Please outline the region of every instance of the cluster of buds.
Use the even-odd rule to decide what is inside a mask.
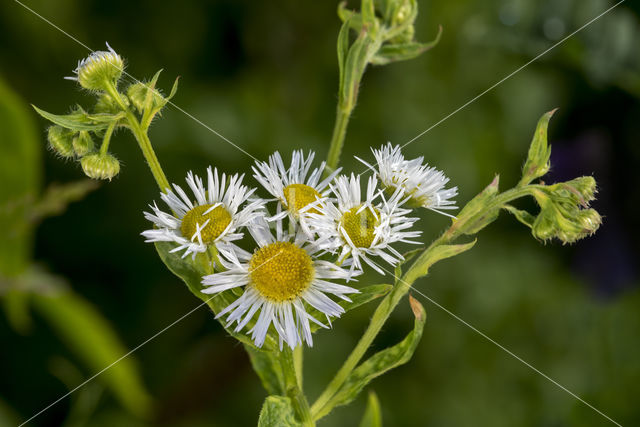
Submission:
[[[128,127],[133,131],[146,132],[153,118],[167,103],[177,89],[177,80],[169,97],[165,97],[154,87],[160,73],[159,71],[149,83],[136,82],[130,85],[121,93],[118,88],[124,73],[125,61],[107,43],[108,51],[95,51],[86,58],[79,61],[73,76],[65,79],[76,81],[83,89],[88,90],[96,96],[97,100],[91,112],[77,106],[72,113],[65,115],[55,115],[36,108],[37,112],[53,123],[48,132],[49,147],[62,158],[75,160],[79,162],[85,174],[92,179],[110,180],[120,173],[120,163],[116,157],[108,151],[112,134],[117,128]],[[94,142],[94,138],[102,141],[98,148]]]
[[[557,238],[565,243],[572,243],[594,233],[598,228],[603,220],[597,211],[589,207],[589,203],[593,200],[596,189],[596,183],[593,177],[585,176],[569,181],[536,188],[533,194],[541,210],[531,227],[533,235],[540,240],[546,240]]]

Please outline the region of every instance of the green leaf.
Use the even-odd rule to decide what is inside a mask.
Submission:
[[[345,405],[354,400],[362,389],[371,381],[375,378],[394,368],[402,365],[408,362],[412,356],[421,338],[426,318],[426,313],[422,305],[410,295],[409,299],[411,307],[415,317],[414,326],[413,330],[409,333],[403,341],[391,347],[381,351],[375,354],[359,366],[351,373],[337,393],[325,407],[325,411],[340,405]],[[317,419],[327,414],[326,413],[318,414]]]
[[[444,259],[458,255],[472,248],[476,242],[476,238],[472,241],[464,244],[438,245],[430,248],[424,251],[422,255],[415,261],[403,279],[406,283],[411,284],[420,277],[427,275],[430,267],[437,262]]]
[[[79,296],[70,291],[60,290],[45,294],[33,293],[33,307],[46,319],[48,323],[87,366],[94,373],[102,372],[98,378],[108,386],[123,406],[136,415],[144,416],[150,413],[151,405],[151,398],[145,389],[135,363],[131,356],[124,357],[128,352],[109,324],[93,306]]]
[[[367,30],[374,30],[379,25],[377,19],[375,15],[375,8],[373,0],[362,0],[361,7],[361,13],[363,24],[367,26]]]
[[[26,104],[0,79],[0,227],[2,234],[0,241],[0,276],[16,276],[25,271],[31,260],[33,228],[27,223],[27,215],[32,204],[40,190],[41,174],[41,144],[36,126]]]
[[[180,254],[176,252],[173,253],[169,252],[177,246],[173,243],[165,242],[156,242],[155,246],[160,258],[170,271],[181,279],[195,296],[207,304],[216,315],[230,304],[237,299],[232,290],[222,292],[213,296],[201,292],[203,288],[201,282],[202,277],[212,273],[211,264],[207,254],[204,253],[198,254],[194,260],[189,257],[182,258]],[[257,349],[251,339],[244,333],[235,333],[232,328],[225,328],[229,334],[244,344]],[[262,349],[269,350],[277,348],[277,344],[271,335],[268,334]],[[256,323],[255,317],[245,326],[245,330],[249,330]]]
[[[282,375],[282,371],[278,357],[278,353],[271,351],[264,351],[251,346],[244,345],[249,356],[253,369],[258,375],[266,391],[270,394],[274,395],[279,394],[284,394],[286,391],[285,382]]]
[[[407,263],[411,261],[415,256],[424,251],[424,248],[420,247],[409,251],[403,254],[404,259],[399,262],[396,266],[394,271],[395,279],[396,284],[402,276],[402,266]]]
[[[295,411],[289,398],[282,396],[268,396],[265,401],[261,410],[258,422],[258,427],[291,427],[302,426],[295,418]]]
[[[350,294],[349,297],[351,301],[339,300],[337,303],[345,309],[345,313],[369,302],[384,296],[394,287],[389,284],[378,284],[376,285],[370,285],[359,289],[359,294]],[[308,313],[318,320],[322,322],[325,320],[323,314],[317,310],[311,307],[308,307]],[[310,325],[312,333],[321,328],[322,327],[312,322]]]
[[[378,397],[375,392],[371,391],[369,393],[366,410],[360,423],[360,427],[382,427],[382,413],[381,408]]]
[[[338,36],[337,47],[337,53],[339,69],[339,77],[340,87],[342,87],[344,76],[344,72],[346,58],[348,54],[349,48],[349,32],[350,19],[346,19],[341,28]]]
[[[118,114],[98,114],[90,115],[81,110],[65,115],[57,115],[44,111],[33,105],[32,106],[36,111],[36,112],[46,119],[53,123],[68,129],[79,131],[83,130],[92,131],[104,130],[114,121],[118,120],[123,117]]]
[[[167,102],[171,100],[175,95],[177,93],[179,82],[180,77],[178,75],[175,80],[171,90],[168,96],[165,98]]]
[[[426,43],[421,43],[413,42],[398,44],[393,43],[383,45],[378,51],[375,56],[371,59],[371,63],[377,65],[385,65],[390,63],[412,59],[433,48],[439,43],[442,33],[442,27],[440,26],[437,36],[433,41]]]
[[[548,144],[547,139],[547,132],[549,121],[557,109],[555,109],[544,114],[538,122],[529,150],[527,159],[523,167],[523,175],[519,185],[520,186],[528,184],[533,180],[546,174],[550,167],[550,162],[551,148]]]
[[[536,217],[526,211],[518,209],[510,205],[506,205],[502,207],[516,217],[516,219],[522,223],[530,228],[533,226]]]
[[[462,210],[458,215],[452,227],[456,233],[471,235],[475,234],[488,225],[497,219],[500,210],[500,206],[493,206],[493,202],[498,193],[499,177],[497,174],[493,181],[481,192],[472,199]]]
[[[343,1],[339,3],[337,13],[339,17],[342,22],[350,21],[349,25],[351,29],[358,33],[362,30],[362,18],[361,14],[355,12],[347,8],[347,1]]]

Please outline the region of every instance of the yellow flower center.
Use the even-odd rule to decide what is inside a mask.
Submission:
[[[356,247],[370,247],[374,239],[374,229],[379,223],[379,211],[373,207],[375,214],[368,208],[363,209],[360,213],[356,212],[362,207],[358,206],[351,209],[343,214],[340,223],[345,230],[351,240]]]
[[[276,242],[256,250],[249,262],[249,270],[251,283],[261,295],[271,301],[278,302],[291,301],[303,293],[309,286],[313,280],[315,271],[310,257],[305,250],[290,242]]]
[[[197,206],[186,213],[182,220],[180,229],[183,236],[191,240],[194,235],[199,228],[201,237],[203,243],[208,244],[214,242],[222,233],[231,222],[231,215],[221,204],[206,214],[204,213],[214,205],[208,204],[206,205]],[[202,227],[207,220],[209,220],[206,226]]]
[[[309,204],[316,201],[316,199],[321,198],[321,194],[312,187],[304,184],[290,184],[283,189],[284,196],[286,201],[286,207],[296,215],[303,208]],[[311,212],[318,213],[317,209],[312,208],[305,212]]]

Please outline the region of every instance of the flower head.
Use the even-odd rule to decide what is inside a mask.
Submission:
[[[258,246],[252,254],[237,248],[222,255],[221,262],[227,270],[203,277],[204,293],[215,294],[229,289],[244,287],[244,293],[218,314],[218,318],[227,315],[227,327],[236,322],[235,332],[239,332],[259,313],[257,320],[249,332],[257,347],[263,346],[271,324],[279,336],[280,346],[285,342],[292,348],[305,341],[310,347],[313,343],[310,326],[310,321],[327,328],[308,312],[310,307],[325,315],[329,323],[331,317],[339,317],[345,310],[326,294],[331,294],[346,301],[350,301],[346,294],[357,293],[356,289],[328,281],[338,279],[348,280],[353,274],[329,262],[317,258],[318,248],[305,243],[307,237],[301,232],[294,237],[283,234],[279,226],[275,239],[265,220],[259,219],[248,227]]]
[[[189,171],[186,180],[196,199],[190,199],[180,186],[173,185],[175,191],[169,190],[161,194],[161,198],[169,207],[173,213],[165,213],[154,204],[150,206],[154,213],[145,212],[145,218],[154,223],[156,228],[142,232],[147,242],[165,241],[179,243],[172,252],[184,250],[183,257],[188,255],[206,251],[209,245],[215,245],[218,250],[222,252],[225,246],[243,236],[239,229],[263,214],[262,208],[265,202],[259,199],[242,206],[256,190],[242,185],[243,176],[235,175],[228,177],[224,173],[219,176],[217,169],[212,170],[210,166],[207,171],[207,189],[200,178]]]
[[[106,84],[112,83],[116,83],[120,78],[124,69],[124,61],[107,43],[108,51],[97,51],[93,52],[86,58],[79,61],[77,67],[74,71],[75,77],[66,77],[66,79],[77,81],[83,88],[91,90],[105,90]]]
[[[255,178],[271,194],[278,200],[278,213],[270,219],[274,221],[281,219],[288,215],[294,220],[299,218],[301,212],[309,209],[309,205],[324,197],[328,194],[327,187],[340,170],[335,171],[322,181],[320,179],[325,167],[325,162],[323,162],[309,174],[315,153],[311,152],[305,157],[302,150],[293,151],[290,168],[285,168],[281,155],[277,151],[269,157],[269,162],[257,162],[253,168]]]
[[[362,270],[361,259],[381,274],[385,273],[370,258],[380,257],[393,266],[403,259],[402,255],[390,245],[395,242],[420,243],[409,240],[420,235],[421,231],[408,231],[418,219],[407,217],[410,209],[400,208],[406,200],[399,188],[387,199],[377,187],[377,179],[373,176],[369,177],[365,199],[361,197],[360,177],[352,174],[351,177],[339,176],[330,187],[337,199],[337,204],[325,200],[317,205],[317,212],[305,212],[305,220],[310,228],[318,237],[315,244],[324,249],[331,251],[341,250],[339,259],[345,261],[350,257],[353,269]],[[380,202],[376,201],[380,196]]]
[[[422,163],[425,159],[421,156],[407,161],[402,154],[400,146],[393,146],[389,143],[377,150],[371,149],[377,162],[377,169],[361,159],[357,159],[366,165],[376,173],[388,194],[392,194],[397,189],[401,189],[408,198],[408,207],[423,207],[443,214],[440,210],[456,209],[454,198],[457,194],[457,187],[444,189],[449,180],[441,171]]]

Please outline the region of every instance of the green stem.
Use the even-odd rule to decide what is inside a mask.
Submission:
[[[391,314],[402,298],[410,289],[415,278],[411,279],[411,268],[397,283],[392,290],[381,302],[376,309],[366,330],[351,353],[333,379],[327,387],[314,403],[311,408],[313,419],[316,420],[327,414],[332,408],[327,406],[343,384],[347,378],[356,367],[376,337]],[[437,240],[432,243],[425,251],[425,253],[440,245],[449,242],[446,233]]]
[[[117,122],[115,121],[110,124],[105,133],[102,144],[100,150],[100,154],[104,155],[107,154],[110,141]]]
[[[147,134],[140,126],[133,113],[128,112],[127,117],[133,133],[141,149],[149,167],[161,191],[166,191],[170,189],[170,185],[163,171]]]
[[[339,390],[365,354],[389,317],[402,298],[411,289],[412,285],[420,276],[417,267],[422,263],[417,260],[405,273],[402,278],[396,278],[397,283],[392,290],[380,303],[376,309],[365,332],[340,369],[324,391],[312,405],[311,410],[314,421],[319,419],[330,412],[332,408],[331,399]],[[537,189],[534,184],[522,187],[516,187],[498,195],[486,206],[486,210],[492,209],[524,196],[533,194]],[[430,252],[439,246],[451,243],[460,236],[459,226],[470,219],[459,217],[451,226],[420,255],[421,260],[430,256]]]
[[[164,173],[157,157],[154,151],[150,140],[145,129],[143,129],[139,121],[123,101],[121,96],[114,85],[111,83],[106,85],[106,89],[110,96],[114,98],[125,114],[131,130],[139,145],[150,169],[161,191],[165,191],[170,189],[169,183]]]
[[[325,171],[325,176],[327,176],[337,168],[340,158],[346,135],[347,128],[350,116],[353,108],[344,109],[339,106],[338,108],[331,142],[327,159],[327,163]]]
[[[284,377],[286,389],[286,394],[290,399],[303,426],[310,427],[314,427],[315,425],[311,415],[308,402],[299,384],[302,382],[299,378],[299,374],[296,368],[296,363],[294,360],[293,351],[285,344],[284,348],[280,353],[280,361]]]

